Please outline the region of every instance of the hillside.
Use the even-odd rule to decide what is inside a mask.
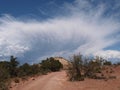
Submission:
[[[62,57],[54,57],[55,60],[59,60],[59,62],[63,65],[63,69],[67,69],[68,68],[68,64],[71,63],[66,59]]]

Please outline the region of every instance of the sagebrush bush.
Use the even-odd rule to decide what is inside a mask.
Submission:
[[[83,81],[84,80],[84,76],[81,74],[82,68],[83,67],[82,64],[83,63],[82,60],[82,56],[80,55],[74,55],[71,59],[71,64],[68,65],[68,67],[67,76],[68,76],[70,81]]]
[[[100,79],[105,79],[105,76],[99,76],[100,73],[102,73],[102,67],[103,59],[98,57],[96,57],[96,58],[92,60],[90,59],[86,59],[81,56],[83,55],[74,55],[71,59],[71,64],[68,65],[67,75],[70,81],[79,81],[84,80],[84,78]]]
[[[8,86],[6,82],[0,82],[0,90],[9,90]]]

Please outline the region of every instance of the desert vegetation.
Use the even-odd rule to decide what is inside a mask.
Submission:
[[[40,63],[31,65],[27,63],[25,63],[21,65],[19,63],[17,60],[17,58],[13,56],[11,56],[10,59],[10,61],[1,61],[0,64],[0,90],[6,90],[10,89],[8,87],[10,83],[11,80],[14,80],[15,83],[19,83],[20,81],[20,79],[25,80],[27,80],[27,77],[34,76],[34,75],[38,75],[47,74],[49,72],[55,71],[59,71],[63,66],[62,65],[58,60],[54,60],[54,58],[50,57],[52,58],[46,58],[48,59],[44,60]]]
[[[97,79],[102,79],[106,80],[114,78],[115,80],[116,76],[111,76],[110,74],[114,72],[114,70],[110,67],[116,66],[112,64],[112,62],[102,59],[104,58],[97,57],[90,59],[91,58],[86,58],[81,55],[75,55],[71,57],[70,60],[71,62],[68,66],[67,75],[70,81],[82,81],[86,78]],[[120,63],[116,64],[116,65],[120,65],[118,64]]]
[[[46,59],[48,60],[43,60],[41,63],[41,68],[46,71],[54,71],[52,72],[56,71],[60,71],[59,70],[64,67],[63,66],[58,60],[54,60],[54,58],[52,57],[48,58]]]
[[[20,83],[21,79],[23,81],[27,80],[28,77],[39,75],[47,74],[49,72],[54,72],[59,71],[63,68],[63,64],[58,60],[55,59],[57,58],[52,57],[45,59],[47,60],[42,60],[41,62],[37,64],[33,64],[25,63],[21,65],[17,60],[17,58],[13,56],[11,56],[9,61],[0,61],[0,90],[9,90],[10,86],[11,81],[15,83]],[[69,80],[72,81],[84,81],[86,78],[103,80],[107,81],[109,79],[116,79],[116,76],[112,75],[114,72],[114,68],[112,67],[116,67],[120,65],[119,62],[115,64],[112,63],[112,62],[105,60],[104,59],[99,57],[91,58],[87,58],[81,55],[73,55],[68,62],[67,69],[67,75]]]

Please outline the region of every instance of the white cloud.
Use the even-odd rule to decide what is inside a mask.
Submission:
[[[68,56],[74,53],[76,53],[80,52],[83,54],[88,55],[95,54],[97,51],[97,55],[101,53],[105,53],[106,56],[108,52],[103,49],[114,44],[118,42],[117,38],[113,38],[113,35],[117,35],[115,34],[120,31],[120,23],[112,18],[106,18],[102,17],[102,13],[104,12],[104,8],[99,7],[99,8],[92,10],[88,13],[83,11],[81,13],[81,7],[84,8],[92,8],[92,7],[89,2],[85,1],[86,2],[82,2],[82,0],[77,0],[75,1],[79,4],[73,6],[68,4],[69,5],[65,6],[67,9],[70,8],[72,14],[65,16],[61,17],[57,17],[43,21],[31,20],[26,20],[22,21],[8,15],[0,18],[0,56],[7,56],[12,55],[21,56],[21,54],[24,58],[31,59],[29,62],[33,62],[33,60],[37,60],[41,57],[61,55],[62,56]],[[115,57],[119,57],[118,52],[119,54],[119,51],[115,51],[111,53]],[[79,6],[81,4],[83,4],[83,5]],[[84,5],[88,7],[85,7],[84,7]]]
[[[94,53],[95,56],[99,56],[98,55],[106,59],[113,58],[119,58],[120,60],[120,51],[112,50],[108,50],[104,51],[101,51]]]

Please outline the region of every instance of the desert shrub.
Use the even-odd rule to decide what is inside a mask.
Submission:
[[[17,72],[18,68],[18,65],[19,63],[14,56],[11,56],[10,59],[10,61],[1,61],[0,64],[0,79],[3,79],[5,80],[9,78],[17,77],[18,70]],[[2,77],[3,78],[1,78],[1,77]]]
[[[10,63],[7,61],[1,61],[0,64],[0,90],[8,90],[8,84],[7,86],[8,82],[7,80],[11,77],[10,73],[9,68]]]
[[[85,77],[90,78],[97,79],[101,79],[105,77],[102,76],[98,76],[99,74],[97,73],[102,73],[101,69],[102,71],[102,65],[103,59],[99,57],[97,57],[93,60],[92,58],[92,60],[88,58],[87,59],[83,57],[81,56],[83,55],[74,55],[71,60],[71,64],[67,66],[69,67],[69,68],[67,72],[67,76],[68,76],[70,81],[75,81],[79,80],[77,81],[84,80]]]
[[[96,78],[97,77],[96,73],[101,73],[102,67],[101,69],[102,63],[102,58],[96,57],[97,58],[93,60],[89,60],[88,59],[87,64],[84,64],[84,69],[85,67],[84,72],[85,77],[92,78]]]
[[[18,68],[19,62],[15,59],[18,59],[16,57],[12,56],[10,58],[9,66],[9,70],[11,77],[16,77],[17,75],[17,71],[18,73],[17,69],[18,70],[17,66]]]
[[[1,61],[0,64],[0,90],[8,90],[7,79],[11,78],[10,77],[9,69],[8,65],[9,67],[9,62],[5,61]]]
[[[81,74],[82,66],[82,55],[74,55],[71,59],[71,64],[68,65],[68,68],[67,75],[70,81],[83,81],[84,80],[84,76]]]
[[[31,65],[32,74],[35,75],[33,74],[37,74],[41,73],[41,69],[39,65],[38,64],[35,64]]]
[[[47,60],[43,60],[41,63],[41,68],[46,71],[59,71],[62,67],[63,69],[63,65],[57,60],[53,60],[55,59],[52,57],[48,59],[47,57]]]
[[[111,62],[106,60],[103,64],[106,65],[112,65],[112,63]]]
[[[46,70],[40,67],[40,71],[39,71],[38,75],[47,75],[48,72],[52,72],[50,70]]]
[[[30,65],[27,63],[24,64],[19,67],[19,71],[18,76],[20,77],[25,76],[29,75],[28,76],[32,74],[32,71]]]
[[[3,67],[5,65],[1,64],[0,65],[0,81],[4,81],[8,79],[9,77],[10,79],[10,75],[9,72],[7,68]]]
[[[8,86],[5,81],[4,83],[3,81],[1,82],[0,80],[0,90],[9,90],[8,87]]]
[[[18,68],[18,73],[17,74],[19,77],[30,76],[42,73],[42,71],[39,65],[40,64],[35,64],[31,65],[27,63],[25,63]]]

